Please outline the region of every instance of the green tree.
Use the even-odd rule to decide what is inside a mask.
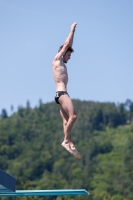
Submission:
[[[8,118],[8,115],[6,109],[2,109],[1,116],[3,119]]]

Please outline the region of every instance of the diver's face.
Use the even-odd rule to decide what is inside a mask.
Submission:
[[[71,57],[71,53],[72,52],[68,51],[64,54],[63,58],[63,62],[66,63],[67,63],[67,62]]]

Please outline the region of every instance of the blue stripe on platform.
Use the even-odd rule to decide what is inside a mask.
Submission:
[[[88,192],[84,189],[77,189],[73,190],[71,189],[67,189],[65,190],[16,190],[16,192],[3,192],[1,193],[0,191],[0,196],[52,196],[67,195],[86,195],[90,193]]]

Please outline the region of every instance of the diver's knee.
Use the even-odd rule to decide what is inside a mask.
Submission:
[[[77,115],[75,114],[70,117],[71,119],[71,121],[76,121],[77,117]]]
[[[63,122],[64,127],[65,126],[67,125],[67,121],[65,119]]]

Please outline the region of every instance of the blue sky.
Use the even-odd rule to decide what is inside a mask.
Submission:
[[[70,60],[67,65],[69,77],[68,92],[72,99],[88,100],[103,102],[125,102],[127,98],[133,100],[133,26],[132,22],[133,16],[133,0],[86,0],[80,1],[74,0],[70,1],[52,0],[25,0],[21,1],[15,0],[0,0],[0,76],[0,109],[5,108],[9,115],[11,104],[16,111],[19,105],[25,107],[28,99],[32,107],[37,106],[40,98],[45,103],[54,101],[55,87],[51,65],[53,58],[57,52],[59,46],[63,44],[70,30],[70,27],[73,22],[77,22],[77,25],[75,34],[73,47],[75,51],[72,55]]]

